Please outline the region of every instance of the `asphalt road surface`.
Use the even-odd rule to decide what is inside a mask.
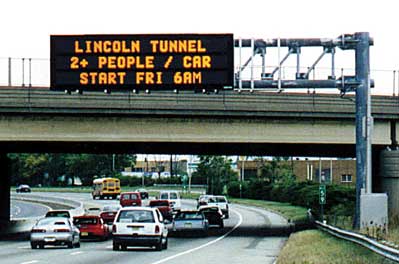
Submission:
[[[37,217],[45,215],[46,213],[50,208],[46,206],[41,204],[28,202],[16,200],[11,200],[10,209],[10,213],[11,219],[22,218],[33,217]]]
[[[72,249],[61,247],[47,247],[41,250],[32,250],[28,241],[0,241],[0,258],[2,264],[11,263],[23,264],[44,263],[97,263],[129,263],[152,264],[171,263],[175,264],[200,263],[216,263],[221,264],[246,263],[251,264],[262,263],[274,263],[287,238],[287,236],[278,236],[279,228],[287,225],[286,221],[277,215],[258,209],[231,204],[230,209],[230,218],[225,220],[225,229],[211,228],[208,237],[187,236],[183,237],[170,237],[168,249],[160,252],[145,248],[130,248],[126,251],[112,251],[112,239],[104,242],[83,241],[80,248]],[[93,201],[89,194],[57,194],[57,197],[67,197],[85,203],[87,207],[101,206],[108,203],[117,203],[117,201],[97,200]],[[195,207],[195,201],[183,201],[183,207]]]

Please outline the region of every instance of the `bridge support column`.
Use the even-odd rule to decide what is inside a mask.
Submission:
[[[391,221],[399,221],[399,150],[382,150],[380,157],[380,175],[382,192],[386,192],[388,196],[388,203],[389,217]]]
[[[11,184],[10,165],[10,161],[6,154],[2,153],[1,155],[0,153],[0,231],[2,231],[5,226],[9,223],[10,219],[10,188]]]

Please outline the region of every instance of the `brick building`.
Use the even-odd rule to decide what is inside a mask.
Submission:
[[[321,181],[327,184],[331,183],[335,184],[354,185],[356,181],[356,159],[350,159],[316,160],[302,159],[295,159],[287,161],[280,161],[286,163],[286,167],[291,168],[298,181],[305,181],[307,180],[317,182]],[[262,165],[262,161],[251,160],[252,161],[237,161],[237,170],[240,178],[244,177],[245,180],[256,177],[261,175],[260,169]],[[319,171],[321,167],[321,180]],[[269,161],[263,161],[264,162],[271,162]]]

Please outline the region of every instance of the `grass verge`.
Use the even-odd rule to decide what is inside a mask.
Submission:
[[[291,235],[287,243],[281,252],[277,260],[277,264],[283,264],[306,263],[310,264],[339,263],[359,263],[363,264],[386,263],[386,264],[397,263],[384,258],[363,247],[347,241],[336,238],[319,230],[305,230],[307,231],[298,232]]]
[[[291,222],[297,223],[308,222],[307,215],[307,209],[303,207],[298,206],[294,206],[289,203],[274,202],[270,201],[259,200],[245,199],[231,198],[230,201],[234,203],[245,205],[260,207],[264,209],[272,211],[277,213],[281,215]]]

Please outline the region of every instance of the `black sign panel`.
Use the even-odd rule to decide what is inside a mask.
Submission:
[[[85,35],[51,36],[51,90],[80,89],[85,91],[106,89],[110,90],[155,89],[192,89],[215,88],[231,88],[233,84],[233,34],[165,34],[161,35]]]

